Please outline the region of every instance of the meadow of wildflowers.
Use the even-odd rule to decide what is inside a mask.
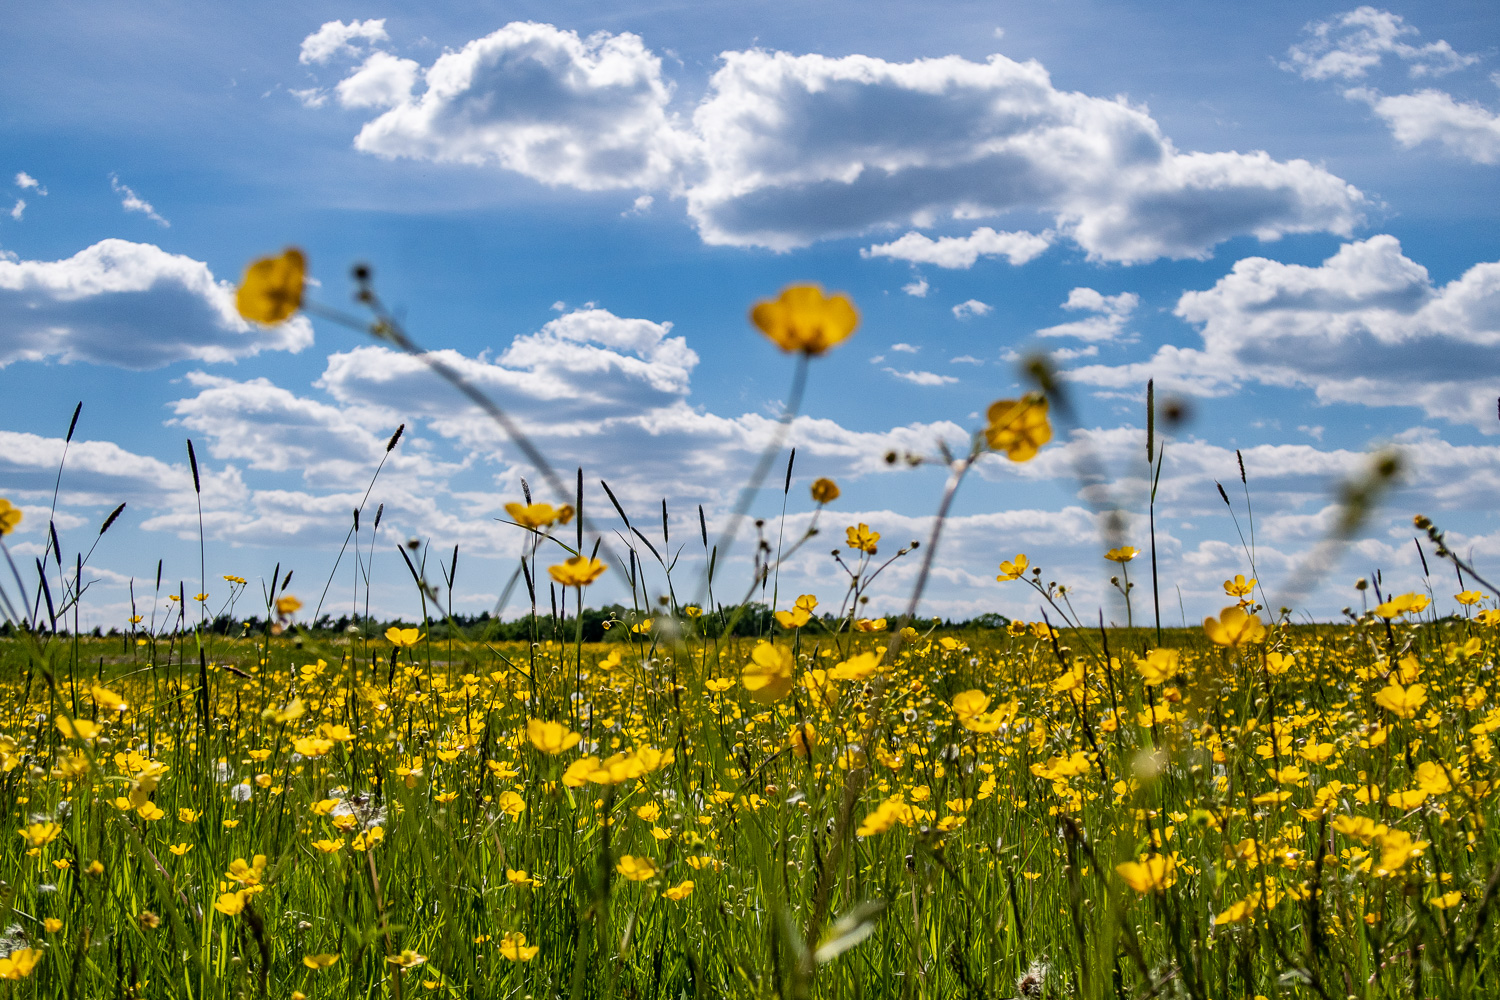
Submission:
[[[492,402],[435,359],[428,362],[509,432],[558,501],[502,497],[506,519],[530,540],[520,573],[533,601],[550,586],[562,609],[528,618],[522,641],[445,621],[414,552],[410,582],[427,612],[416,626],[355,621],[345,632],[308,628],[292,583],[278,572],[259,586],[257,615],[241,629],[210,629],[205,594],[171,593],[166,621],[134,615],[106,637],[78,634],[84,554],[1,568],[7,629],[0,641],[0,994],[31,997],[1155,997],[1467,997],[1500,994],[1495,898],[1500,888],[1493,683],[1500,628],[1494,597],[1421,518],[1435,555],[1451,562],[1464,617],[1435,618],[1431,593],[1380,594],[1340,624],[1291,625],[1289,609],[1267,608],[1252,568],[1224,582],[1225,609],[1196,629],[1161,629],[1132,591],[1152,577],[1147,551],[1111,537],[1100,545],[1131,608],[1130,627],[1105,629],[1023,553],[1000,563],[995,587],[1033,588],[1046,619],[957,629],[916,616],[949,504],[975,462],[1028,461],[1047,445],[1067,400],[1045,368],[1035,368],[1036,393],[993,403],[967,454],[938,456],[951,470],[932,538],[893,547],[875,524],[837,522],[838,485],[822,478],[811,489],[849,579],[842,593],[783,595],[769,617],[709,595],[743,590],[776,570],[776,554],[759,551],[752,581],[715,578],[712,563],[747,511],[733,511],[716,539],[701,520],[704,584],[685,571],[664,597],[634,586],[637,563],[661,557],[640,525],[607,540],[585,515],[616,499],[563,481]],[[813,359],[854,333],[859,318],[847,299],[801,285],[753,308],[752,321],[797,363],[791,412]],[[254,263],[238,295],[245,317],[272,325],[306,308],[300,253]],[[863,592],[893,558],[920,562],[917,587],[903,613],[867,619]],[[628,575],[632,596],[587,643],[579,610],[602,573]],[[359,271],[357,299],[373,319],[320,312],[420,354]],[[1345,536],[1376,488],[1349,489]],[[0,500],[0,535],[14,530],[20,511]],[[249,582],[227,575],[229,592],[249,604]],[[781,445],[755,471],[760,486]]]

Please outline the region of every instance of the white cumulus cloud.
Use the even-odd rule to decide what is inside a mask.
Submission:
[[[968,269],[982,256],[1004,256],[1012,266],[1026,263],[1045,251],[1051,242],[1051,234],[1035,234],[1028,232],[998,232],[989,227],[980,227],[966,237],[941,237],[935,240],[913,230],[893,242],[873,245],[860,251],[863,257],[885,257],[953,269]]]
[[[312,326],[301,316],[274,328],[252,327],[235,312],[233,286],[215,279],[206,264],[150,245],[108,238],[62,261],[0,260],[0,367],[22,360],[82,361],[145,370],[181,360],[224,362],[270,350],[298,351],[312,343]]]
[[[1425,143],[1436,143],[1452,154],[1480,164],[1500,164],[1500,116],[1475,102],[1461,102],[1442,90],[1426,89],[1409,94],[1384,95],[1367,88],[1353,88],[1346,92],[1347,97],[1367,103],[1387,125],[1398,144],[1409,149]]]
[[[658,187],[670,180],[689,142],[666,111],[672,90],[662,76],[660,60],[634,34],[580,36],[546,24],[515,22],[438,58],[421,76],[426,89],[418,97],[407,96],[363,127],[354,143],[358,149],[381,156],[499,166],[545,183],[589,190]],[[363,96],[368,88],[360,84],[353,92]],[[382,73],[396,76],[389,65]]]
[[[1108,297],[1091,288],[1079,287],[1071,290],[1068,298],[1061,307],[1071,311],[1084,311],[1095,314],[1082,319],[1038,330],[1036,335],[1046,337],[1070,337],[1093,342],[1113,341],[1119,338],[1127,322],[1139,303],[1139,297],[1134,293],[1126,292]]]
[[[1130,387],[1155,376],[1158,383],[1204,394],[1223,394],[1246,382],[1312,388],[1320,400],[1378,406],[1418,406],[1430,417],[1473,424],[1488,433],[1496,432],[1494,358],[1500,340],[1500,262],[1479,263],[1443,287],[1435,287],[1425,267],[1406,257],[1394,236],[1382,235],[1347,244],[1316,268],[1254,257],[1241,260],[1209,290],[1185,292],[1177,303],[1175,314],[1202,329],[1202,348],[1161,347],[1151,361],[1121,366],[1090,366],[1072,371],[1072,378],[1099,386]]]
[[[976,299],[970,299],[951,308],[954,317],[961,320],[977,316],[983,316],[993,311],[993,306]]]
[[[895,377],[919,386],[937,386],[957,383],[959,381],[956,377],[920,370],[899,370],[886,366],[883,370]]]
[[[1478,61],[1478,56],[1459,53],[1444,39],[1418,46],[1403,40],[1414,38],[1421,33],[1397,14],[1369,6],[1363,6],[1311,24],[1304,28],[1304,39],[1290,48],[1282,68],[1299,73],[1305,79],[1320,80],[1333,78],[1356,79],[1365,77],[1369,71],[1380,66],[1387,56],[1393,56],[1406,64],[1411,77],[1436,76],[1455,71]]]
[[[689,215],[706,243],[787,250],[825,239],[1024,212],[1053,216],[1056,235],[1073,240],[1095,259],[1123,262],[1207,256],[1220,241],[1247,233],[1268,241],[1289,233],[1325,231],[1346,235],[1361,221],[1366,199],[1356,188],[1306,160],[1277,161],[1264,152],[1185,152],[1178,150],[1147,111],[1126,101],[1058,90],[1041,65],[995,55],[980,63],[953,56],[896,63],[864,55],[833,57],[758,50],[724,52],[704,97],[692,109],[672,110],[673,89],[658,58],[637,35],[600,32],[587,37],[547,24],[516,22],[440,56],[424,70],[380,52],[340,85],[350,106],[389,108],[363,126],[354,145],[374,155],[498,167],[550,185],[589,190],[662,190],[685,200]],[[965,237],[929,237],[917,232],[868,248],[868,254],[962,268],[989,254],[1020,264],[1043,251],[1053,236],[980,227]]]
[[[302,40],[299,61],[305,65],[325,63],[338,56],[354,55],[367,44],[386,41],[390,38],[385,29],[385,19],[353,20],[347,24],[337,20],[324,23],[320,28]]]
[[[420,65],[413,60],[396,57],[382,50],[372,53],[356,71],[338,83],[336,90],[340,102],[344,107],[359,108],[383,108],[394,107],[409,101],[420,71]]]

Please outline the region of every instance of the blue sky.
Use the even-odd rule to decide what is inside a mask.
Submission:
[[[989,457],[961,492],[926,610],[1037,617],[1026,591],[994,582],[999,561],[1023,551],[1088,605],[1123,620],[1071,457],[1086,446],[1105,460],[1139,546],[1145,381],[1191,401],[1194,418],[1169,443],[1158,522],[1169,623],[1218,609],[1221,580],[1252,567],[1212,483],[1237,478],[1234,448],[1245,454],[1257,530],[1255,567],[1272,596],[1329,526],[1334,488],[1381,445],[1402,448],[1408,476],[1305,610],[1323,617],[1356,600],[1352,578],[1380,567],[1390,588],[1423,585],[1409,516],[1430,513],[1482,567],[1500,554],[1495,516],[1500,342],[1500,17],[1478,2],[1398,7],[1053,2],[1048,4],[302,4],[243,9],[164,4],[27,7],[9,17],[0,57],[0,491],[28,512],[12,551],[39,555],[67,416],[84,400],[56,521],[70,554],[121,499],[131,506],[94,556],[90,610],[103,625],[123,620],[128,580],[197,576],[197,522],[183,441],[192,436],[204,465],[209,574],[267,575],[278,560],[319,591],[391,429],[409,425],[370,502],[388,504],[375,607],[390,615],[414,610],[388,543],[411,536],[464,551],[454,605],[491,607],[515,561],[517,533],[493,520],[518,494],[525,463],[447,389],[361,336],[320,320],[251,331],[228,311],[228,289],[251,258],[294,244],[308,252],[321,302],[347,303],[349,264],[366,260],[419,341],[448,355],[526,423],[559,466],[607,480],[643,522],[668,498],[678,545],[702,504],[720,522],[778,414],[793,366],[745,323],[746,307],[797,280],[848,292],[864,316],[855,338],[815,363],[801,420],[791,524],[807,524],[809,479],[829,474],[844,487],[817,540],[784,569],[783,589],[838,602],[840,575],[827,554],[847,522],[866,521],[895,545],[926,536],[945,474],[937,467],[887,469],[881,455],[963,442],[991,401],[1017,392],[1016,358],[1049,350],[1078,400],[1079,425],[1026,467]],[[895,608],[916,570],[906,559],[884,576],[874,606]],[[1453,575],[1437,569],[1431,585],[1446,609]],[[755,513],[780,513],[772,490]]]

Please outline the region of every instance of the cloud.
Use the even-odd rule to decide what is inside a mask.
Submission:
[[[367,43],[387,41],[389,37],[384,28],[385,18],[361,21],[353,20],[347,24],[341,21],[330,21],[325,23],[315,32],[305,37],[301,44],[299,60],[304,65],[325,63],[338,56],[354,55]]]
[[[977,316],[983,316],[993,311],[992,306],[976,299],[970,299],[951,308],[955,318],[962,320]]]
[[[363,126],[354,143],[359,150],[380,156],[498,166],[550,185],[596,190],[661,187],[671,179],[690,142],[666,111],[672,90],[662,77],[660,61],[636,35],[599,33],[585,38],[543,23],[515,22],[438,58],[422,75],[426,90],[418,98],[406,93],[387,112]],[[416,68],[386,55],[380,70],[386,77],[415,78]],[[351,90],[362,97],[372,88],[362,83]],[[379,93],[391,97],[398,89],[386,85]],[[363,68],[345,83],[371,71]]]
[[[16,221],[21,221],[27,204],[25,200],[21,198],[17,198],[15,204],[9,213],[12,219]]]
[[[921,298],[925,297],[930,289],[930,286],[926,279],[920,277],[914,281],[902,286],[902,291],[906,294],[910,296]]]
[[[912,370],[903,371],[885,366],[884,371],[898,378],[920,386],[937,386],[957,383],[959,381],[956,377],[943,375],[931,372]]]
[[[890,350],[900,353],[910,353],[912,354],[919,353],[920,347],[905,343],[897,343],[891,345]]]
[[[705,169],[687,188],[688,208],[706,242],[782,249],[901,223],[931,226],[938,218],[996,216],[1015,210],[1051,212],[1060,230],[1097,258],[1131,263],[1162,257],[1201,257],[1229,236],[1249,233],[1268,240],[1286,233],[1329,230],[1346,234],[1359,219],[1364,198],[1353,187],[1306,161],[1277,162],[1264,153],[1180,153],[1145,111],[1123,102],[1056,90],[1040,63],[1019,63],[996,54],[981,64],[953,56],[896,63],[861,55],[838,58],[753,50],[726,54],[692,120],[703,141]]]
[[[129,187],[121,182],[116,174],[111,174],[110,178],[113,191],[122,197],[122,207],[128,212],[137,212],[143,214],[165,228],[170,227],[170,222],[160,215],[150,203],[141,198]]]
[[[180,360],[224,362],[270,350],[298,351],[312,343],[312,326],[301,316],[275,328],[252,327],[236,314],[231,285],[216,280],[206,264],[144,244],[108,238],[62,261],[0,261],[0,367],[22,360],[83,361],[140,370],[159,367]]]
[[[1086,311],[1096,314],[1083,319],[1038,330],[1036,335],[1044,337],[1070,337],[1093,342],[1113,341],[1119,338],[1129,318],[1139,304],[1139,297],[1134,293],[1127,292],[1108,297],[1089,287],[1073,288],[1061,308],[1074,311]]]
[[[1400,41],[1420,34],[1399,15],[1365,6],[1304,28],[1305,40],[1289,50],[1290,61],[1281,64],[1283,69],[1299,73],[1305,79],[1361,79],[1392,55],[1406,64],[1411,78],[1437,76],[1463,69],[1480,61],[1479,55],[1457,53],[1445,40],[1419,46]],[[1384,121],[1401,147],[1408,149],[1427,143],[1438,143],[1450,153],[1480,164],[1500,163],[1500,116],[1475,102],[1459,101],[1446,91],[1430,88],[1406,94],[1387,95],[1372,87],[1360,86],[1346,88],[1342,94],[1349,100],[1366,104]]]
[[[22,171],[17,173],[15,177],[15,185],[24,190],[33,190],[40,196],[45,197],[48,193],[47,189],[40,184],[37,180],[26,172]]]
[[[1450,94],[1434,89],[1425,89],[1411,94],[1384,95],[1367,88],[1354,88],[1344,92],[1347,97],[1367,103],[1386,123],[1398,143],[1407,150],[1425,143],[1438,143],[1450,153],[1480,164],[1500,164],[1500,117],[1477,103],[1456,101]]]
[[[949,363],[958,364],[967,364],[981,366],[986,362],[982,360],[969,355],[962,355],[951,358]]]
[[[1303,28],[1304,40],[1289,49],[1287,62],[1281,64],[1283,69],[1299,73],[1304,79],[1321,80],[1333,78],[1358,79],[1380,66],[1387,56],[1393,56],[1407,64],[1409,75],[1415,78],[1442,75],[1479,62],[1479,56],[1458,53],[1445,41],[1441,40],[1423,45],[1413,45],[1401,40],[1421,34],[1397,14],[1366,5],[1322,21],[1314,22]]]
[[[672,111],[672,83],[663,76],[661,61],[635,34],[599,32],[586,38],[548,24],[515,22],[440,57],[418,75],[410,63],[380,52],[345,80],[350,106],[391,106],[362,127],[354,146],[373,155],[497,167],[552,185],[589,190],[661,190],[681,198],[705,243],[788,250],[821,240],[1019,212],[1052,216],[1057,234],[1073,240],[1094,259],[1131,263],[1166,257],[1207,257],[1218,242],[1247,233],[1268,241],[1289,233],[1328,231],[1347,236],[1361,220],[1366,199],[1356,188],[1305,160],[1276,161],[1264,152],[1181,152],[1144,109],[1125,102],[1056,89],[1042,65],[994,55],[982,64],[954,56],[897,63],[858,54],[839,58],[757,50],[724,52],[705,95],[689,113]],[[997,253],[1018,264],[1045,250],[1049,235],[998,232],[986,225],[963,237],[929,238],[915,231],[868,253],[956,268]]]
[[[395,424],[385,425],[354,408],[343,408],[298,396],[262,377],[241,382],[194,371],[187,380],[200,390],[197,395],[173,402],[174,422],[209,440],[208,454],[220,460],[243,462],[246,468],[273,472],[300,471],[309,484],[348,487],[367,480],[382,458]],[[432,463],[417,456],[411,440],[388,460],[391,470],[433,471]]]
[[[396,57],[381,50],[370,54],[360,67],[335,87],[341,105],[351,108],[386,108],[398,106],[409,101],[420,71],[420,65],[413,60]]]
[[[1150,361],[1121,366],[1092,366],[1074,370],[1071,377],[1089,384],[1114,387],[1135,386],[1154,376],[1160,388],[1167,386],[1201,394],[1222,395],[1247,382],[1312,388],[1320,401],[1380,406],[1419,406],[1430,417],[1475,425],[1487,433],[1495,433],[1493,357],[1500,340],[1500,262],[1479,263],[1445,286],[1434,286],[1425,268],[1405,256],[1394,236],[1382,235],[1347,244],[1317,267],[1285,264],[1259,257],[1242,259],[1209,290],[1185,292],[1176,304],[1175,315],[1201,328],[1202,349],[1165,346]]]
[[[862,257],[885,257],[953,269],[968,269],[982,256],[1005,256],[1011,265],[1021,265],[1041,254],[1051,243],[1051,233],[1036,234],[1025,232],[997,232],[989,227],[980,227],[966,237],[944,237],[934,240],[914,231],[890,243],[873,245],[860,251]]]

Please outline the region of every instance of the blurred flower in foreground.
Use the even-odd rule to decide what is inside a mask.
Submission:
[[[12,533],[23,519],[23,513],[21,509],[13,505],[8,499],[0,498],[0,536]],[[835,497],[837,492],[835,487]]]
[[[811,356],[819,355],[849,337],[858,325],[860,315],[845,295],[825,296],[821,288],[815,285],[796,285],[787,287],[776,300],[763,301],[753,307],[750,317],[755,326],[784,351],[798,351]]]
[[[528,738],[532,745],[543,752],[552,755],[560,754],[578,743],[582,736],[577,732],[570,731],[567,726],[557,722],[529,719],[527,725]]]
[[[252,263],[247,269],[236,296],[236,308],[244,319],[268,325],[280,324],[296,313],[301,307],[305,280],[306,262],[301,250],[289,248],[281,256],[263,258]]]
[[[566,524],[570,522],[575,512],[571,504],[554,509],[550,504],[540,503],[525,505],[518,503],[506,503],[505,509],[514,522],[523,527],[534,529],[549,526],[555,522]]]
[[[1431,601],[1425,594],[1407,593],[1392,598],[1382,603],[1375,608],[1375,614],[1381,618],[1392,619],[1408,614],[1419,613],[1427,608]]]
[[[616,866],[616,871],[630,881],[644,881],[653,877],[658,873],[654,862],[650,857],[626,855],[621,856]]]
[[[589,585],[601,575],[607,568],[603,561],[596,558],[588,558],[580,555],[571,557],[563,563],[550,566],[549,573],[553,580],[563,586],[583,587]]]
[[[818,504],[827,504],[839,498],[841,491],[834,480],[827,478],[819,478],[812,483],[810,488],[812,499]]]
[[[1239,606],[1231,606],[1222,610],[1218,618],[1209,617],[1205,618],[1203,627],[1208,638],[1216,644],[1233,647],[1261,641],[1265,635],[1265,628],[1256,614],[1248,614]]]
[[[1142,894],[1162,891],[1176,882],[1175,863],[1171,857],[1157,854],[1141,856],[1139,860],[1122,863],[1116,866],[1116,870],[1129,887],[1136,892]]]
[[[1012,461],[1025,462],[1036,456],[1041,447],[1051,440],[1052,431],[1048,417],[1048,404],[1044,396],[1037,393],[1031,393],[1018,400],[1011,399],[995,401],[987,411],[988,425],[984,431],[990,450],[1005,452]]]
[[[36,965],[40,960],[43,954],[42,949],[23,948],[13,952],[6,957],[0,960],[0,979],[7,980],[17,980],[29,977]]]
[[[742,683],[756,701],[767,704],[780,700],[792,690],[793,655],[790,650],[765,642],[760,642],[751,654],[751,661],[744,666],[742,673]]]

